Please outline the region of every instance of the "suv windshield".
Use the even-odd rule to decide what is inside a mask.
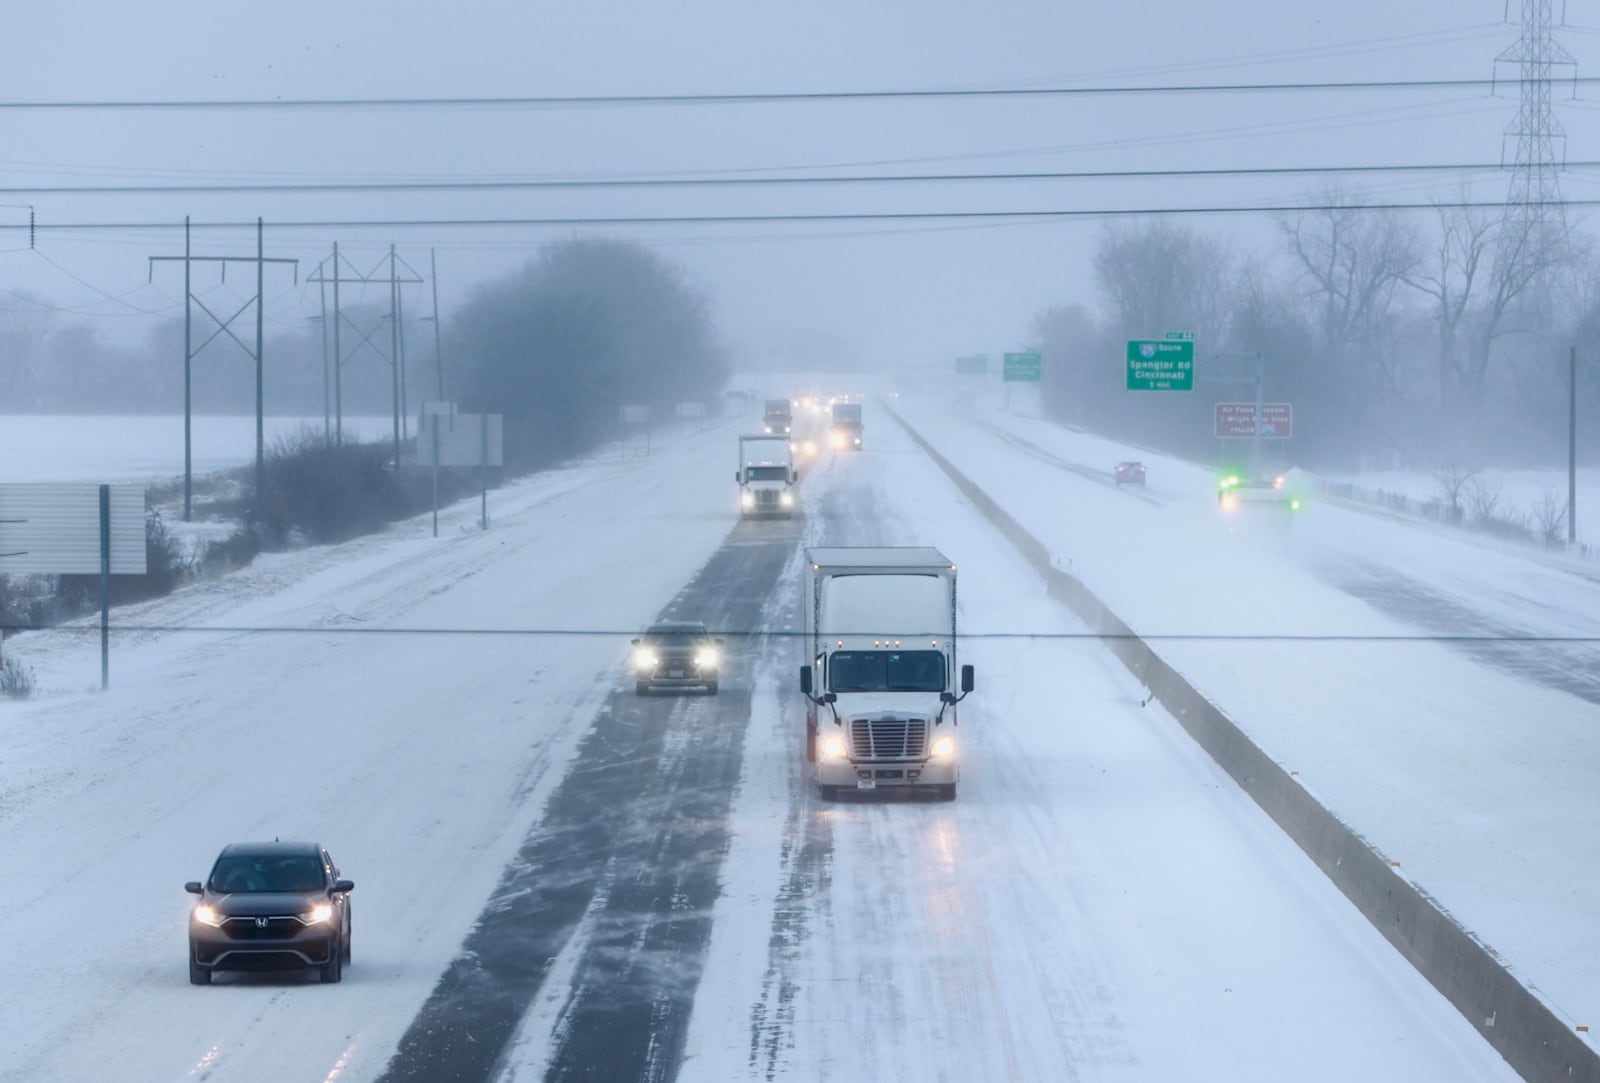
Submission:
[[[316,857],[308,855],[286,856],[225,856],[219,859],[211,874],[210,883],[213,890],[226,893],[245,893],[266,892],[301,893],[319,890],[325,886],[322,865]]]
[[[899,652],[875,651],[837,651],[830,655],[828,662],[829,690],[836,692],[939,692],[945,689],[945,658],[938,650]]]

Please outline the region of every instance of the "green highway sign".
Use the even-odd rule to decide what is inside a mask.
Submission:
[[[988,357],[985,353],[977,355],[959,356],[955,359],[955,370],[957,374],[966,374],[977,375],[986,374],[988,370]]]
[[[1008,352],[1004,354],[1003,380],[1010,382],[1037,382],[1041,381],[1042,363],[1042,354],[1036,351]]]
[[[1194,344],[1192,340],[1169,340],[1128,340],[1127,345],[1127,365],[1126,386],[1128,390],[1168,390],[1193,391],[1194,369]]]

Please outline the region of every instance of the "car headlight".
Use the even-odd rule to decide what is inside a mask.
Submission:
[[[703,650],[695,655],[695,664],[702,669],[711,668],[715,668],[719,663],[719,658],[718,653],[714,650]]]
[[[844,736],[837,734],[831,734],[824,736],[820,744],[820,750],[824,759],[845,759],[848,752],[848,746]]]
[[[220,913],[212,906],[206,904],[196,905],[192,912],[194,920],[211,927],[218,927],[226,920],[226,916]]]
[[[644,670],[654,669],[658,663],[658,658],[651,650],[641,649],[635,652],[634,662],[637,669]]]
[[[301,916],[300,920],[305,924],[318,924],[327,922],[332,918],[334,911],[332,904],[324,902],[315,904],[309,912]]]
[[[931,747],[931,753],[934,758],[946,758],[954,756],[956,749],[954,736],[946,734],[936,738]]]
[[[785,491],[780,494],[779,502],[781,506],[788,507],[792,506],[794,502],[792,493]]]

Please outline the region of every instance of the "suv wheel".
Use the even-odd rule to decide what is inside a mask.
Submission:
[[[197,963],[193,944],[191,942],[189,957],[189,980],[192,985],[210,985],[212,980],[212,970]]]
[[[339,983],[342,979],[345,944],[341,943],[331,946],[329,962],[319,967],[321,983]]]

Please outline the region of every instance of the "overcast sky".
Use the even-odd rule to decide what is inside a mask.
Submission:
[[[417,220],[950,212],[1251,205],[1304,197],[1324,182],[1302,179],[900,183],[746,188],[71,195],[62,186],[848,175],[1499,162],[1503,131],[1516,115],[1516,88],[575,107],[0,109],[0,224],[40,226],[35,251],[23,230],[0,231],[0,289],[29,291],[121,337],[141,335],[154,315],[181,315],[182,269],[145,258],[182,253],[181,222],[265,222],[268,255],[301,259],[300,285],[283,269],[268,272],[268,323],[290,328],[318,310],[317,288],[304,280],[336,239],[363,269],[376,266],[392,241],[410,265],[426,274],[430,247],[437,248],[441,308],[448,314],[477,283],[520,263],[540,242],[581,232],[631,236],[683,266],[711,296],[735,357],[755,363],[941,361],[962,353],[997,352],[1025,343],[1034,314],[1052,303],[1095,302],[1090,256],[1101,224],[1073,221],[843,221],[614,227],[404,225]],[[12,11],[0,51],[0,101],[206,101],[867,91],[1489,77],[1516,24],[1503,22],[1504,0],[1236,0],[1091,4],[1057,0],[813,0],[807,3],[278,2],[270,6],[70,1]],[[1465,178],[1408,174],[1346,179],[1351,192],[1407,201],[1451,193]],[[1590,4],[1571,3],[1560,41],[1579,61],[1579,75],[1600,75],[1600,19]],[[1556,95],[1571,161],[1598,159],[1596,104]],[[1265,215],[1185,219],[1255,249],[1273,240]],[[254,229],[206,228],[195,232],[196,253],[250,254]],[[1599,195],[1587,170],[1563,178],[1572,199]],[[170,223],[158,229],[59,230],[72,223]],[[196,288],[223,294],[248,285],[240,267],[223,290],[197,270]],[[1498,199],[1504,173],[1476,174],[1476,193]]]

